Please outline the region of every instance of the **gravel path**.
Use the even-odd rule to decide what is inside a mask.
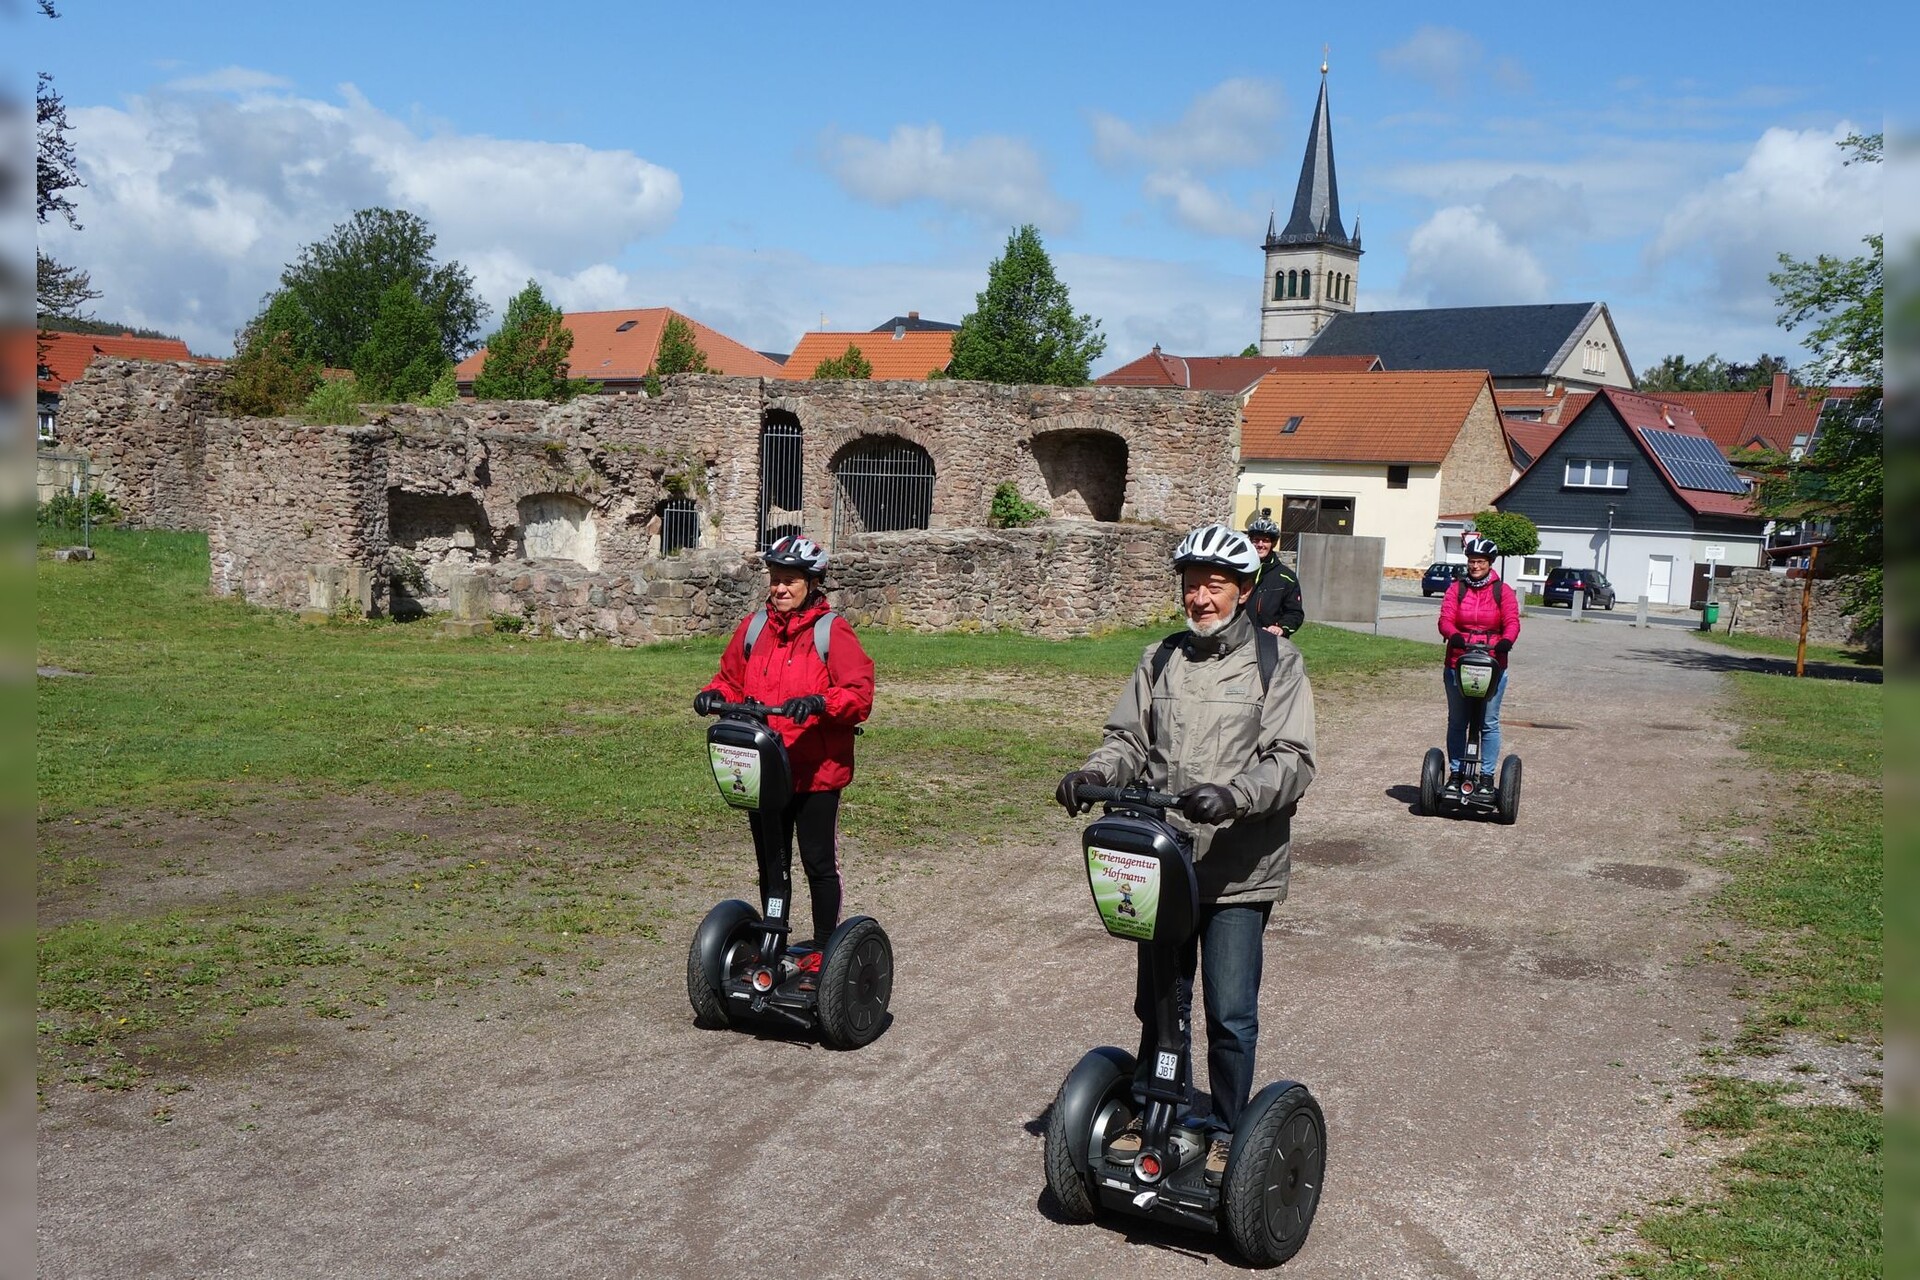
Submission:
[[[1099,930],[1077,862],[1077,825],[1062,819],[1052,848],[958,848],[875,890],[850,866],[852,907],[881,917],[899,954],[893,1024],[877,1043],[854,1054],[692,1027],[683,989],[684,938],[626,954],[571,1000],[535,1004],[526,994],[393,1009],[355,1031],[295,1018],[261,1025],[251,1067],[168,1097],[53,1089],[39,1119],[40,1276],[1018,1276],[1081,1277],[1148,1265],[1178,1277],[1240,1268],[1217,1241],[1122,1220],[1070,1227],[1051,1218],[1041,1170],[1040,1117],[1069,1066],[1092,1044],[1132,1042],[1130,953]],[[1528,774],[1519,826],[1422,818],[1410,811],[1421,753],[1445,728],[1437,665],[1362,700],[1321,701],[1322,771],[1300,813],[1293,894],[1270,930],[1259,1077],[1302,1079],[1324,1103],[1331,1136],[1326,1198],[1306,1248],[1283,1274],[1310,1277],[1573,1277],[1597,1275],[1618,1217],[1701,1176],[1707,1155],[1688,1146],[1676,1120],[1702,1038],[1731,1036],[1739,1017],[1728,974],[1699,958],[1717,928],[1702,912],[1726,815],[1755,808],[1728,726],[1714,718],[1717,680],[1685,633],[1529,619],[1504,714]],[[1383,628],[1429,637],[1432,618],[1412,611]]]

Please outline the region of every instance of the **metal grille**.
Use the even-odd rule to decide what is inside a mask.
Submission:
[[[669,556],[686,549],[697,548],[699,544],[699,511],[694,499],[686,496],[666,500],[660,507],[661,553]]]
[[[897,437],[881,437],[846,454],[835,469],[832,546],[837,546],[845,535],[862,532],[881,532],[929,528],[936,468],[929,454],[922,447]]]
[[[802,532],[804,522],[803,501],[803,453],[801,428],[795,415],[782,410],[769,410],[764,418],[761,436],[760,490],[757,549],[763,551],[780,538]]]

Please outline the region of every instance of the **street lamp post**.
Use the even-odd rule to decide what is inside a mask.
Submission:
[[[1611,577],[1611,542],[1616,508],[1615,504],[1609,503],[1606,508],[1607,514],[1607,528],[1606,539],[1603,551],[1603,572]]]

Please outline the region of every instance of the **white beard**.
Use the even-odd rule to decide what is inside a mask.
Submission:
[[[1204,624],[1197,622],[1189,616],[1186,620],[1186,624],[1190,632],[1201,638],[1208,638],[1219,633],[1233,621],[1233,614],[1227,614],[1219,617],[1209,623]]]

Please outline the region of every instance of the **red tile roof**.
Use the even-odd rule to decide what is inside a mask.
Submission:
[[[1676,432],[1711,440],[1691,409],[1683,405],[1672,404],[1664,393],[1659,399],[1616,389],[1606,389],[1597,394],[1605,396],[1628,427],[1631,439],[1652,462],[1672,489],[1695,513],[1758,518],[1749,495],[1692,489],[1682,486],[1634,428],[1649,428]]]
[[[1338,372],[1364,372],[1381,368],[1377,356],[1267,356],[1187,357],[1168,355],[1156,347],[1153,351],[1094,380],[1097,385],[1145,387],[1171,387],[1242,394],[1269,372],[1319,373]]]
[[[129,334],[114,336],[40,330],[37,336],[37,364],[47,370],[47,376],[36,376],[37,390],[57,394],[68,384],[78,379],[96,356],[164,361],[191,360],[203,363],[218,363],[204,357],[195,357],[181,339],[140,338]]]
[[[638,382],[651,369],[667,320],[676,315],[691,326],[709,367],[719,373],[740,376],[779,377],[780,366],[759,353],[669,307],[566,313],[562,319],[575,337],[568,368],[571,377],[607,381]],[[456,381],[469,386],[484,364],[487,352],[483,347],[456,365]]]
[[[1548,423],[1570,423],[1577,410],[1585,405],[1593,393],[1568,391],[1563,387],[1553,395],[1540,388],[1495,388],[1496,407],[1504,414],[1539,411],[1538,421]],[[1536,419],[1519,419],[1525,421]]]
[[[1543,455],[1564,428],[1565,424],[1507,418],[1502,421],[1509,440],[1526,454],[1527,459],[1536,460]]]
[[[1251,460],[1294,460],[1439,464],[1443,461],[1479,398],[1492,390],[1489,375],[1483,370],[1346,373],[1271,373],[1262,378],[1243,411],[1242,457]],[[1284,429],[1294,417],[1300,420],[1292,432]]]
[[[811,332],[804,335],[777,376],[792,380],[810,379],[819,362],[844,355],[849,345],[855,346],[872,366],[872,380],[924,380],[932,370],[944,369],[951,359],[954,330],[910,330],[898,335],[892,332]]]
[[[1761,390],[1729,392],[1647,392],[1653,398],[1690,409],[1716,445],[1729,454],[1754,444],[1788,453],[1798,440],[1802,445],[1814,435],[1824,401],[1831,396],[1850,396],[1858,388],[1794,388],[1780,380]]]

